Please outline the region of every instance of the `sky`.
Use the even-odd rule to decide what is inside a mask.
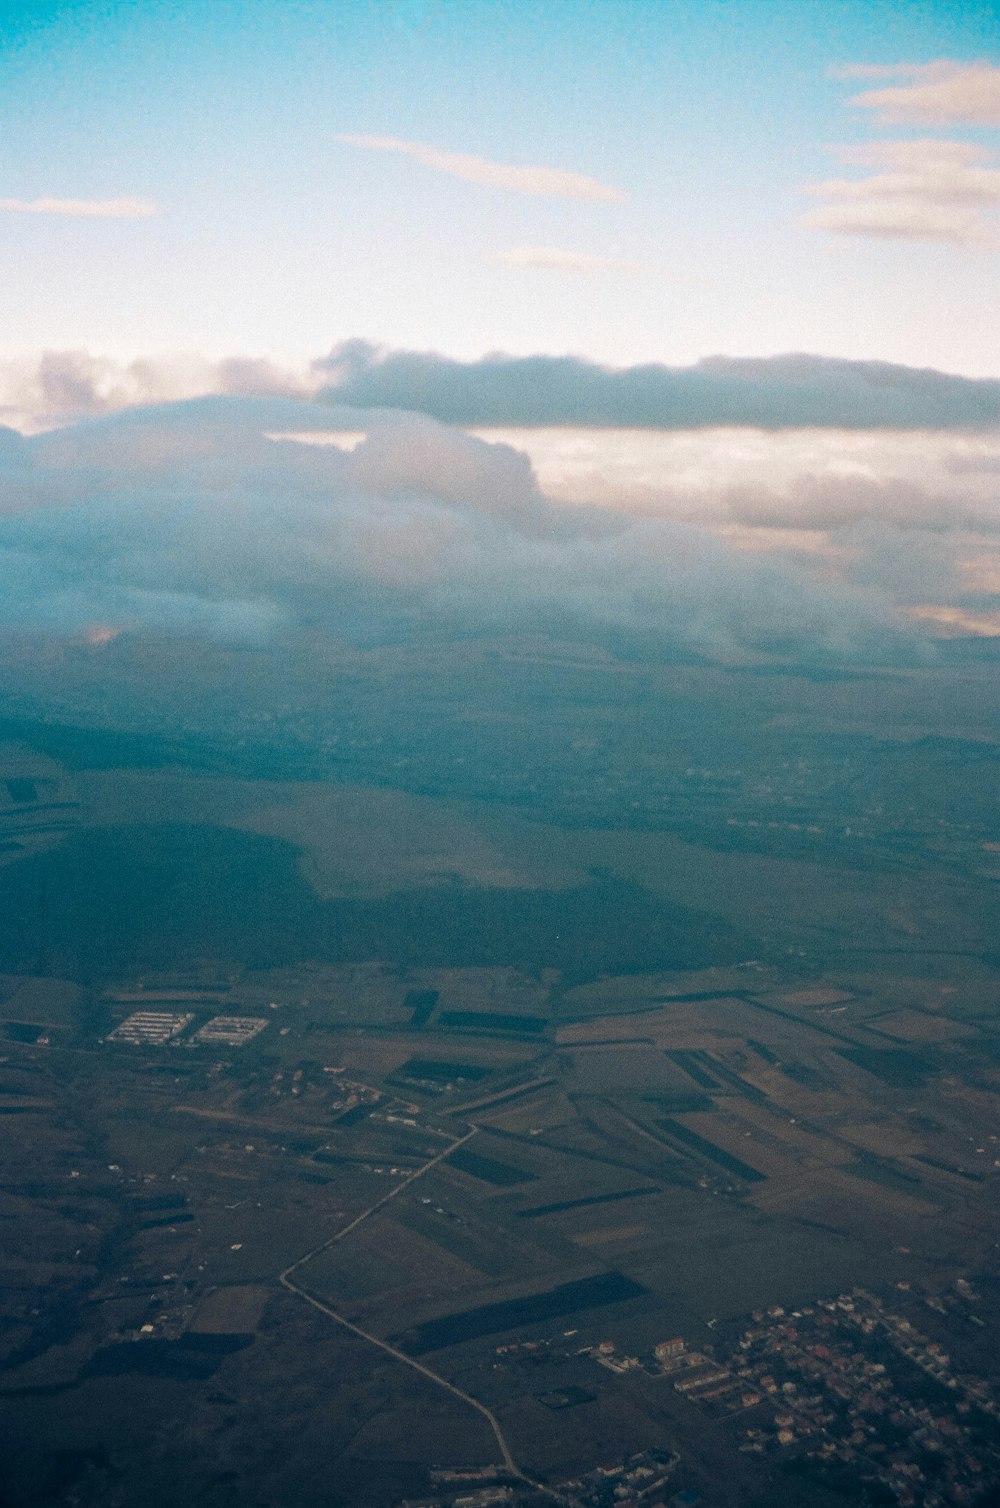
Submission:
[[[1000,375],[1000,335],[994,318],[1000,252],[1000,11],[973,0],[397,0],[4,0],[0,8],[0,238],[7,295],[0,356],[73,348],[119,359],[164,352],[306,362],[350,337],[470,359],[491,351],[579,355],[615,365],[802,351],[939,368],[969,375]]]
[[[454,0],[0,0],[0,237],[5,316],[0,331],[0,633],[108,647],[151,635],[294,644],[306,630],[338,637],[529,630],[643,634],[729,661],[777,654],[921,664],[942,637],[1000,637],[1000,15],[993,4],[881,0]]]

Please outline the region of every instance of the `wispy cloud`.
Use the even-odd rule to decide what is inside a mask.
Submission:
[[[545,246],[524,246],[501,250],[494,253],[494,260],[513,267],[580,274],[588,274],[606,272],[633,272],[639,270],[641,264],[634,261]]]
[[[928,64],[888,66],[853,65],[839,71],[841,77],[875,80],[903,77],[905,82],[862,92],[848,102],[858,108],[876,111],[882,121],[893,123],[910,123],[1000,125],[1000,67],[987,62],[963,63],[939,60]]]
[[[444,173],[467,182],[535,196],[607,202],[623,202],[627,196],[620,189],[583,174],[548,167],[494,162],[471,154],[442,150],[427,144],[377,135],[339,134],[337,140],[348,145],[409,156],[432,170]]]
[[[940,637],[1000,637],[1000,613],[976,613],[960,607],[945,605],[920,605],[908,609],[909,615],[916,620],[933,624],[938,628]]]
[[[145,198],[128,197],[100,200],[44,197],[33,200],[14,198],[0,198],[0,211],[40,215],[57,215],[73,217],[131,219],[147,218],[158,213],[156,204]]]
[[[835,233],[910,240],[933,240],[980,246],[1000,246],[996,223],[988,212],[1000,203],[1000,169],[992,165],[996,154],[972,144],[945,140],[925,139],[883,142],[836,150],[843,161],[888,169],[862,179],[832,179],[808,186],[806,191],[826,201],[804,217],[807,225]]]

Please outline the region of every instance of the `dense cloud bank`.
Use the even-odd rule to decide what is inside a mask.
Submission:
[[[705,426],[881,428],[927,428],[996,425],[1000,420],[1000,380],[970,379],[883,363],[791,355],[759,359],[710,358],[683,369],[654,364],[615,370],[577,357],[492,355],[466,363],[432,353],[385,351],[364,341],[341,344],[322,364],[331,378],[324,395],[337,403],[420,411],[448,423],[476,426],[591,426],[682,430]]]
[[[795,354],[748,360],[714,356],[687,368],[655,364],[616,369],[573,356],[488,356],[466,363],[436,353],[387,350],[360,339],[337,345],[328,356],[293,367],[262,358],[236,357],[213,362],[197,356],[149,357],[123,362],[78,351],[55,351],[0,362],[0,423],[30,429],[196,396],[283,396],[346,405],[424,413],[443,422],[473,427],[586,426],[670,431],[717,426],[750,426],[772,431],[808,427],[863,430],[976,429],[1000,424],[1000,382],[890,364]]]
[[[489,443],[419,415],[268,398],[213,398],[138,409],[27,438],[0,430],[0,627],[57,634],[180,633],[223,639],[279,641],[304,629],[362,641],[374,635],[556,629],[600,636],[628,632],[711,655],[731,656],[775,647],[804,655],[889,657],[912,652],[925,631],[906,611],[927,600],[961,611],[998,601],[981,590],[973,602],[959,580],[959,560],[970,549],[967,515],[908,508],[905,498],[889,509],[857,481],[802,483],[809,528],[820,515],[833,532],[806,551],[788,548],[768,531],[795,525],[794,494],[714,497],[703,521],[668,513],[642,516],[612,507],[562,506],[545,497],[526,454],[509,444]],[[978,503],[974,518],[985,547],[1000,534],[1000,510]],[[330,430],[351,431],[354,448],[302,442]],[[733,548],[726,530],[753,528],[763,531],[753,548]]]

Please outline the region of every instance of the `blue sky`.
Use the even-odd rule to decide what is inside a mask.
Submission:
[[[4,3],[0,4],[0,252],[8,298],[2,353],[81,348],[118,357],[174,350],[306,359],[351,336],[471,358],[489,350],[571,352],[618,364],[801,350],[929,365],[980,376],[999,372],[995,172],[1000,126],[988,107],[898,120],[849,100],[865,89],[918,85],[928,64],[997,65],[998,15],[995,5],[793,0],[634,0],[585,4],[303,0],[140,0],[136,3]],[[563,171],[618,192],[538,193],[446,171],[405,151],[357,143],[365,136],[470,156],[487,163]],[[865,197],[860,223],[851,189],[809,195],[806,185],[888,175],[896,182]],[[893,81],[841,77],[836,70],[856,64],[911,68]],[[927,158],[926,141],[959,143],[958,156]],[[847,167],[830,148],[854,147]],[[831,224],[802,223],[815,210]]]

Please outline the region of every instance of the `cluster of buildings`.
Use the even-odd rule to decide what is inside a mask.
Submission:
[[[930,1508],[979,1503],[1000,1485],[1000,1439],[994,1425],[1000,1414],[986,1381],[956,1373],[946,1352],[872,1294],[859,1290],[788,1313],[779,1306],[754,1316],[729,1364],[736,1378],[769,1407],[767,1420],[761,1417],[744,1431],[741,1451],[761,1455],[776,1451],[799,1457],[802,1468],[842,1481],[846,1475],[888,1491],[902,1508]],[[922,1383],[920,1372],[937,1386]]]
[[[110,1033],[108,1040],[142,1046],[159,1046],[179,1037],[194,1019],[193,1013],[186,1013],[150,1010],[133,1012]]]
[[[637,1505],[662,1502],[662,1494],[680,1459],[676,1452],[649,1450],[632,1455],[622,1462],[600,1466],[581,1477],[559,1483],[559,1490],[582,1508],[603,1508],[610,1500],[620,1508],[632,1508]],[[670,1500],[680,1508],[695,1508],[699,1501],[696,1494],[683,1493]]]
[[[195,1032],[192,1040],[197,1043],[238,1047],[243,1045],[261,1032],[267,1025],[267,1018],[250,1016],[220,1015],[211,1019]]]
[[[496,1505],[513,1504],[516,1497],[512,1488],[500,1484],[476,1489],[469,1493],[464,1493],[452,1499],[452,1508],[496,1508]]]
[[[598,1364],[615,1373],[623,1374],[641,1369],[651,1375],[672,1378],[675,1391],[695,1402],[714,1405],[726,1413],[742,1407],[748,1407],[760,1401],[760,1394],[746,1388],[742,1379],[727,1366],[716,1360],[713,1347],[702,1350],[689,1349],[684,1338],[676,1337],[657,1343],[651,1356],[644,1359],[634,1355],[618,1353],[613,1342],[606,1340],[593,1347],[584,1347],[581,1354],[590,1354]]]
[[[195,1019],[194,1013],[163,1010],[140,1010],[132,1013],[109,1033],[108,1040],[144,1047],[161,1046],[167,1043],[179,1043],[183,1034]],[[235,1015],[218,1015],[207,1021],[187,1039],[185,1045],[224,1045],[239,1048],[261,1032],[268,1024],[267,1018]]]
[[[757,1313],[724,1360],[710,1347],[695,1351],[680,1337],[660,1342],[649,1359],[619,1354],[611,1340],[584,1349],[598,1364],[621,1374],[641,1370],[671,1379],[674,1391],[717,1416],[735,1421],[742,1412],[739,1449],[747,1455],[781,1459],[841,1492],[854,1491],[858,1502],[869,1488],[905,1508],[952,1508],[1000,1500],[1000,1406],[987,1380],[957,1370],[944,1346],[922,1334],[913,1322],[871,1293],[860,1289],[789,1312],[779,1305]],[[927,1306],[944,1314],[956,1311],[964,1322],[982,1324],[970,1307],[977,1297],[967,1281],[960,1280],[953,1295],[926,1297]],[[614,1502],[647,1501],[635,1482],[622,1475]],[[587,1480],[562,1485],[583,1503],[589,1503]],[[593,1502],[611,1501],[594,1486]],[[593,1479],[606,1480],[606,1468]]]
[[[510,1485],[503,1472],[492,1466],[478,1468],[459,1469],[449,1468],[432,1468],[429,1475],[436,1494],[433,1498],[407,1499],[400,1504],[400,1508],[443,1508],[446,1503],[448,1508],[499,1508],[503,1505],[516,1504],[518,1495]]]

